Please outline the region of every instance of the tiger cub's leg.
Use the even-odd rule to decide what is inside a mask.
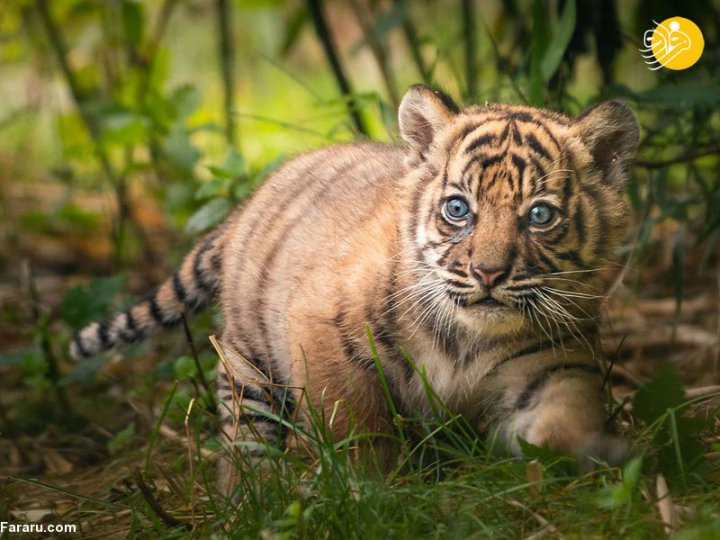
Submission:
[[[393,423],[388,402],[365,337],[350,338],[337,329],[330,333],[326,325],[309,322],[304,326],[302,337],[298,334],[299,347],[292,368],[292,380],[305,389],[304,404],[314,409],[314,415],[325,424],[328,434],[335,442],[343,440],[350,435],[357,437],[350,441],[354,456],[374,469],[387,469],[392,466],[396,453],[388,435],[393,433]],[[307,407],[303,415],[308,418]]]
[[[590,458],[599,458],[611,464],[619,464],[627,457],[628,445],[624,440],[605,432],[605,421],[607,416],[604,405],[603,374],[596,361],[590,355],[567,358],[560,353],[551,355],[539,353],[523,359],[533,366],[522,374],[506,375],[504,419],[500,421],[500,429],[515,453],[521,454],[518,436],[537,446],[545,446],[557,451],[574,454],[584,462]]]
[[[218,465],[218,488],[221,493],[228,496],[233,495],[238,485],[239,476],[242,472],[240,465],[248,459],[255,461],[263,458],[265,446],[281,446],[284,442],[285,430],[278,420],[292,417],[294,398],[288,387],[274,384],[266,374],[249,360],[243,357],[229,345],[229,340],[223,339],[223,354],[219,363],[216,385],[222,437],[227,448]]]

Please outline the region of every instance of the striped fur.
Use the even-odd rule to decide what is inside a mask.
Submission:
[[[103,321],[94,322],[76,334],[70,344],[70,355],[76,359],[88,358],[110,349],[142,340],[164,327],[171,327],[181,322],[183,314],[195,312],[207,306],[219,291],[219,277],[222,266],[223,234],[228,224],[210,233],[184,259],[179,269],[144,300],[126,311],[113,314]]]
[[[518,437],[568,452],[582,452],[616,460],[623,446],[602,432],[605,419],[597,341],[597,316],[603,289],[601,270],[613,264],[614,254],[626,227],[627,210],[622,195],[626,173],[638,140],[638,126],[630,109],[620,101],[601,104],[573,120],[545,110],[506,105],[473,106],[460,111],[445,95],[417,85],[406,94],[400,109],[400,126],[406,147],[364,143],[336,146],[297,157],[271,176],[246,205],[190,253],[179,270],[154,295],[125,314],[117,314],[80,332],[73,345],[73,355],[82,356],[144,337],[156,329],[177,322],[182,313],[201,307],[218,291],[226,323],[221,342],[224,352],[217,381],[227,439],[282,442],[284,433],[273,417],[305,418],[307,402],[323,408],[335,436],[343,437],[351,419],[370,432],[387,432],[393,425],[364,330],[372,329],[394,401],[405,416],[431,415],[422,381],[400,351],[408,352],[452,411],[463,414],[482,431],[495,430],[519,453]],[[470,212],[464,219],[450,219],[443,205],[451,198],[463,198]],[[542,225],[530,220],[531,208],[544,203],[553,219]],[[221,482],[226,492],[233,484],[227,463]]]

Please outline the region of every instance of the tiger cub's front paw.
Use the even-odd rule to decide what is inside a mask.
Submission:
[[[631,456],[631,448],[629,442],[623,438],[616,435],[603,432],[595,432],[584,437],[582,443],[576,451],[576,456],[583,469],[588,470],[595,468],[599,462],[604,462],[611,466],[618,466],[624,464]]]

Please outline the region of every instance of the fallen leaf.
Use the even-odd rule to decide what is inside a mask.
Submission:
[[[67,460],[57,451],[50,449],[43,449],[43,456],[42,456],[47,468],[47,473],[52,476],[60,476],[71,472],[74,468],[73,464]]]

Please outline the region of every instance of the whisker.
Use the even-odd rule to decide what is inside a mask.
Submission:
[[[536,180],[536,185],[543,185],[557,178],[553,175],[557,175],[559,176],[566,172],[565,176],[569,176],[569,174],[575,172],[570,169],[556,169],[547,173],[543,176]]]
[[[569,297],[583,299],[604,299],[608,297],[601,295],[596,295],[585,293],[578,291],[569,291],[558,289],[546,286],[541,286],[540,289],[549,293],[564,297]]]
[[[562,306],[539,291],[539,293],[542,297],[546,307],[552,310],[557,316],[556,323],[562,323],[578,343],[582,342],[587,348],[594,360],[595,356],[595,350],[587,340],[584,335],[580,330],[578,323],[583,321],[583,318],[578,318],[569,313],[566,308]],[[593,320],[596,318],[590,318],[586,320]],[[549,304],[549,303],[553,304],[552,309]]]
[[[544,277],[548,277],[552,276],[572,274],[583,273],[589,273],[598,272],[602,271],[609,270],[609,268],[596,268],[592,269],[587,269],[577,270],[563,271],[555,272],[544,274]]]

